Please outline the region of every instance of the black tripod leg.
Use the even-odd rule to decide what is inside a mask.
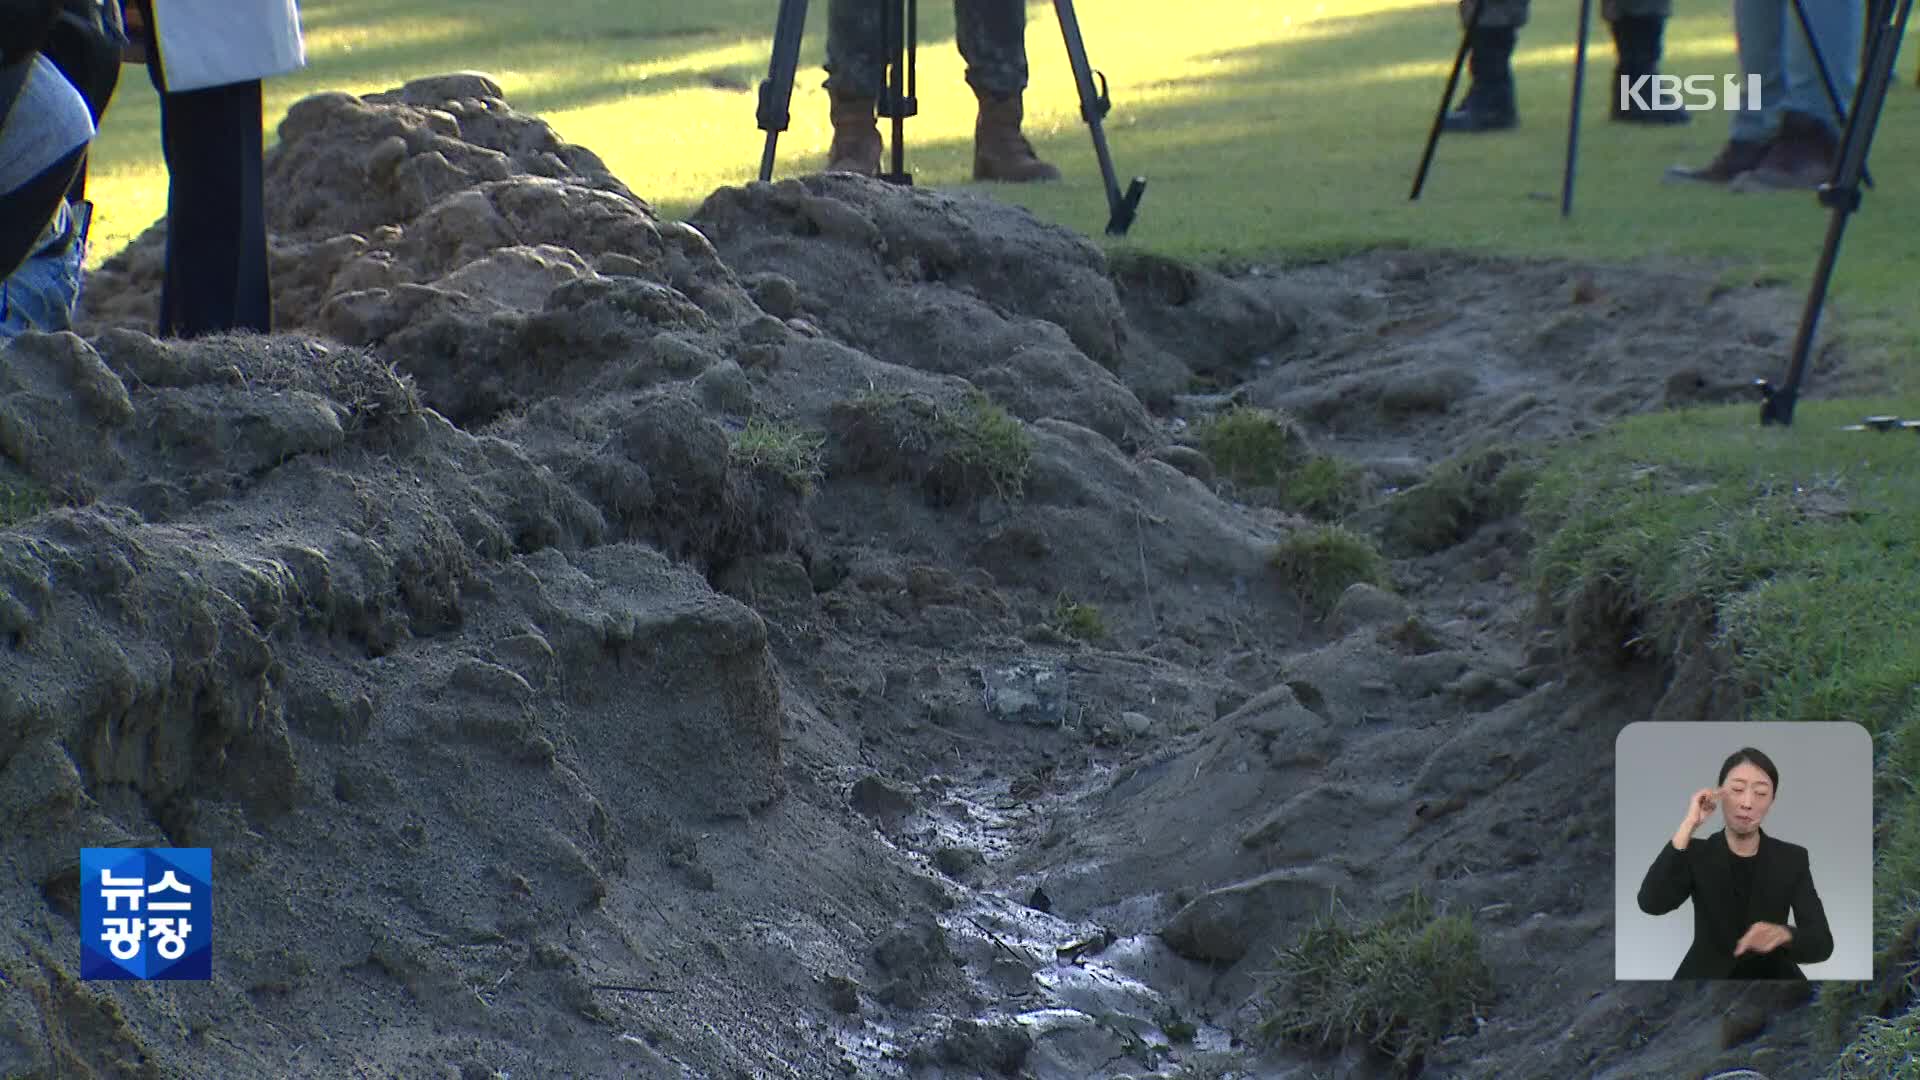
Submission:
[[[906,118],[917,114],[917,80],[914,68],[916,58],[917,12],[915,0],[887,0],[887,13],[884,19],[888,76],[877,110],[878,115],[892,118],[891,158],[893,170],[881,174],[880,179],[911,187],[912,177],[905,167],[904,135]]]
[[[1761,423],[1790,425],[1847,220],[1860,204],[1859,187],[1869,149],[1892,77],[1893,68],[1914,0],[1900,0],[1892,28],[1877,22],[1872,31],[1872,44],[1844,134],[1834,179],[1821,187],[1819,201],[1832,209],[1827,235],[1803,311],[1786,378],[1777,389],[1762,379],[1756,382],[1763,399]]]
[[[1424,148],[1409,198],[1415,200],[1419,199],[1442,131],[1447,110],[1451,104],[1463,66],[1469,54],[1472,38],[1479,21],[1482,8],[1480,2],[1475,2],[1465,28]]]
[[[1563,219],[1570,216],[1572,204],[1586,60],[1590,26],[1591,0],[1581,0],[1577,33],[1577,45],[1572,84],[1568,139],[1563,176],[1561,215]]]
[[[1837,121],[1843,128],[1848,124],[1848,112],[1845,104],[1840,100],[1832,73],[1809,23],[1803,0],[1791,0],[1798,23],[1820,75],[1831,107],[1836,115]],[[1869,14],[1876,28],[1881,25],[1878,0],[1869,0]],[[1871,173],[1863,173],[1862,180],[1866,187],[1873,188]]]
[[[1126,194],[1122,195],[1101,122],[1111,107],[1104,75],[1099,75],[1100,86],[1097,92],[1094,85],[1095,72],[1090,67],[1071,0],[1055,0],[1055,7],[1080,101],[1082,117],[1089,126],[1110,209],[1110,216],[1106,231],[1108,235],[1125,235],[1134,219],[1146,185],[1145,177],[1133,177]]]
[[[791,98],[808,7],[807,0],[781,0],[777,15],[774,41],[768,76],[760,85],[757,112],[758,127],[767,133],[759,173],[762,182],[771,180],[778,136],[789,126]]]

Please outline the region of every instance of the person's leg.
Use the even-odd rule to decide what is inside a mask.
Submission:
[[[1670,179],[1728,184],[1761,164],[1779,125],[1779,103],[1784,91],[1783,16],[1789,0],[1734,0],[1733,10],[1738,59],[1743,75],[1759,75],[1759,101],[1743,100],[1739,109],[1729,112],[1729,138],[1712,161],[1701,167],[1674,166],[1667,171]]]
[[[1485,6],[1471,35],[1469,60],[1470,85],[1458,108],[1444,118],[1444,130],[1467,132],[1502,130],[1516,127],[1518,120],[1510,56],[1516,42],[1518,30],[1528,22],[1529,0],[1461,0],[1458,13],[1464,28],[1472,18],[1475,2],[1484,2]]]
[[[887,55],[884,44],[886,0],[831,0],[828,6],[827,80],[834,137],[828,155],[827,171],[845,171],[874,175],[878,174],[883,145],[876,121],[876,104],[884,82]]]
[[[1663,52],[1664,25],[1671,14],[1671,0],[1603,0],[1602,13],[1611,28],[1617,59],[1612,87],[1610,116],[1617,121],[1648,124],[1682,124],[1691,121],[1685,108],[1666,109],[1642,106],[1623,93],[1628,82],[1656,75]]]
[[[40,249],[0,284],[0,343],[29,330],[50,333],[71,329],[81,293],[83,267],[86,254],[87,211],[84,205],[62,208],[58,229],[47,247]]]
[[[259,81],[181,92],[167,91],[158,48],[149,50],[148,69],[160,97],[162,151],[169,171],[165,264],[158,335],[187,338],[230,330],[271,331],[271,309],[263,202],[261,88]]]
[[[227,328],[250,330],[265,334],[272,332],[272,304],[264,182],[264,127],[262,82],[255,80],[226,87],[222,103],[229,134],[228,152],[238,199],[231,226],[236,234],[237,256],[233,313]]]
[[[1804,31],[1809,28],[1835,85],[1840,109],[1850,109],[1859,74],[1861,43],[1865,14],[1861,0],[1804,0],[1801,6],[1808,20],[1805,30],[1791,0],[1782,0],[1784,93],[1778,99],[1778,130],[1765,158],[1736,185],[1745,190],[1806,190],[1816,188],[1831,177],[1838,153],[1842,128],[1825,80]]]
[[[978,99],[979,109],[976,121],[974,179],[1022,182],[1059,179],[1059,169],[1039,159],[1022,132],[1024,91],[1029,78],[1025,46],[1025,0],[955,0],[957,46],[967,65],[966,80]]]
[[[1838,99],[1839,110],[1851,110],[1859,79],[1865,15],[1863,0],[1802,0],[1801,5]],[[1843,125],[1809,41],[1790,0],[1784,18],[1786,28],[1783,58],[1785,88],[1780,109],[1815,119],[1837,139],[1842,134]]]

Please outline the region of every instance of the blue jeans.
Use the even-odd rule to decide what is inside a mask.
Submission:
[[[1734,141],[1761,142],[1777,133],[1782,111],[1792,111],[1821,122],[1838,138],[1842,130],[1824,79],[1803,31],[1792,0],[1734,0],[1734,20],[1740,65],[1745,74],[1759,74],[1761,109],[1743,108],[1731,113],[1731,136]],[[1830,76],[1842,110],[1851,110],[1860,72],[1860,55],[1865,18],[1863,0],[1801,0],[1808,24]]]
[[[43,247],[0,284],[0,344],[28,330],[50,333],[70,329],[80,296],[87,245],[86,226],[91,204],[81,203],[78,208],[63,208],[65,242]]]

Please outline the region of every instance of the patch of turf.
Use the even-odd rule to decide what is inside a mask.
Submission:
[[[755,416],[731,441],[731,455],[735,461],[749,468],[770,468],[796,490],[806,495],[823,475],[823,435]]]
[[[1304,432],[1292,419],[1276,411],[1250,407],[1236,407],[1195,425],[1192,435],[1196,445],[1212,461],[1219,476],[1233,484],[1255,487],[1281,485],[1293,471],[1306,463],[1310,456]]]
[[[1767,721],[1855,721],[1874,735],[1876,744],[1875,969],[1875,982],[1823,988],[1818,1009],[1834,1050],[1867,1033],[1863,1020],[1907,1011],[1915,1002],[1920,926],[1920,811],[1912,778],[1920,761],[1920,574],[1920,449],[1910,436],[1840,431],[1859,416],[1857,405],[1802,402],[1792,428],[1760,427],[1750,407],[1643,416],[1554,455],[1527,500],[1539,540],[1533,569],[1542,597],[1582,651],[1611,650],[1619,657],[1675,658],[1697,650],[1718,649],[1747,701],[1745,719]]]
[[[1301,1043],[1318,1050],[1338,1050],[1359,1041],[1386,1056],[1403,1076],[1418,1072],[1421,1058],[1450,1033],[1472,1033],[1479,1006],[1493,995],[1492,972],[1480,953],[1476,930],[1465,914],[1436,915],[1429,901],[1418,892],[1375,922],[1355,925],[1330,916],[1321,918],[1281,953],[1275,982],[1267,993],[1260,1031],[1266,1038]]]
[[[956,403],[937,402],[923,395],[871,391],[833,406],[830,419],[837,467],[848,472],[916,483],[939,505],[952,505],[993,494],[1010,502],[1023,497],[1034,443],[1023,422],[977,391]]]
[[[1060,633],[1077,640],[1094,641],[1103,639],[1109,634],[1098,606],[1074,601],[1064,592],[1057,597],[1051,626]]]
[[[1425,481],[1392,496],[1387,502],[1383,535],[1391,548],[1416,554],[1437,552],[1462,541],[1481,525],[1520,511],[1537,466],[1524,451],[1497,445],[1475,449],[1440,463]]]
[[[1388,587],[1387,563],[1369,538],[1340,525],[1322,524],[1297,530],[1276,545],[1270,557],[1271,563],[1317,615],[1325,615],[1346,589],[1359,582]]]
[[[7,528],[34,516],[43,511],[50,505],[48,495],[41,487],[26,479],[0,476],[0,528]]]
[[[1339,459],[1317,454],[1302,463],[1284,478],[1279,496],[1280,506],[1316,520],[1339,521],[1360,507],[1363,496],[1363,471]]]

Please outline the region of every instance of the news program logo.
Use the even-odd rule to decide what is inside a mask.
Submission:
[[[212,867],[210,848],[85,848],[81,850],[81,976],[83,980],[209,980],[211,972]]]

